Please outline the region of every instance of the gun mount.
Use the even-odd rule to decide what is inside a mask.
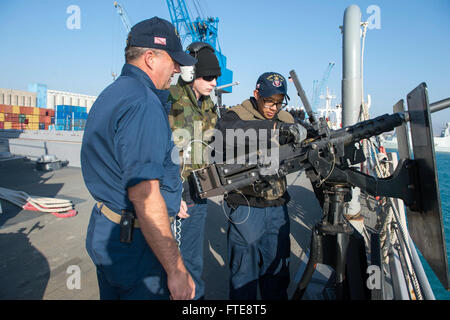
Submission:
[[[345,204],[351,200],[351,187],[359,187],[363,191],[373,196],[382,196],[402,199],[407,207],[409,227],[411,236],[445,288],[449,289],[449,278],[447,257],[435,161],[434,148],[432,141],[430,114],[426,85],[423,83],[408,94],[409,112],[398,108],[399,112],[390,115],[386,114],[339,130],[331,130],[321,124],[321,119],[308,129],[309,137],[300,144],[292,143],[280,146],[276,157],[266,157],[267,153],[259,152],[255,155],[258,160],[254,163],[236,161],[232,163],[216,163],[195,171],[191,175],[198,194],[202,199],[224,194],[251,185],[256,189],[262,190],[271,188],[271,181],[293,172],[304,170],[311,182],[324,210],[324,218],[313,229],[311,243],[311,254],[305,271],[293,298],[297,300],[301,298],[312,275],[315,263],[324,263],[333,267],[336,273],[335,281],[336,295],[337,299],[356,298],[364,299],[369,296],[364,279],[357,275],[356,288],[349,272],[348,247],[353,248],[350,255],[366,255],[360,247],[355,251],[352,237],[354,233],[352,227],[344,217]],[[409,155],[403,155],[396,169],[389,178],[378,178],[363,173],[355,169],[355,165],[364,162],[365,158],[360,141],[400,127],[404,129],[409,120],[414,147],[414,160]],[[366,269],[359,264],[360,271],[364,274]],[[349,285],[349,281],[353,282],[353,289]]]

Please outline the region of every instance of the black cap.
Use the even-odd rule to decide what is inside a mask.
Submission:
[[[186,65],[187,66],[196,64],[196,59],[183,51],[179,36],[174,26],[168,21],[155,16],[155,17],[140,22],[133,26],[128,34],[127,45],[132,46],[158,49],[166,51],[172,58],[174,60],[181,65]]]
[[[221,74],[221,69],[217,58],[213,50],[206,48],[201,50],[197,53],[196,57],[198,61],[195,66],[195,74],[196,78],[206,76],[215,76],[219,77]]]
[[[258,79],[256,84],[256,88],[259,92],[259,93],[263,98],[271,96],[275,94],[280,94],[287,96],[287,85],[286,80],[283,76],[278,73],[274,72],[266,72],[261,75]]]

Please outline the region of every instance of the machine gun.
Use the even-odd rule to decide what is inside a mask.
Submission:
[[[415,207],[419,205],[413,194],[413,190],[406,187],[412,183],[413,175],[411,169],[414,165],[413,161],[403,160],[392,177],[384,179],[378,179],[354,169],[354,165],[366,160],[359,141],[394,129],[409,119],[407,111],[389,115],[387,114],[338,130],[332,130],[307,139],[300,144],[290,143],[279,147],[279,155],[276,159],[272,156],[265,156],[269,153],[259,151],[255,154],[249,154],[245,157],[259,159],[254,163],[243,163],[236,158],[232,163],[220,164],[216,163],[192,172],[192,178],[199,198],[209,198],[214,196],[227,194],[228,192],[252,185],[257,190],[263,190],[271,187],[271,181],[297,171],[306,170],[311,181],[342,183],[347,183],[353,186],[364,188],[371,195],[387,195],[403,199],[407,205]],[[401,188],[396,192],[391,189],[393,183]],[[409,182],[404,187],[397,183],[398,180]]]
[[[409,229],[413,240],[438,277],[445,288],[449,288],[449,274],[436,168],[426,84],[422,84],[408,94],[408,112],[403,109],[403,99],[393,108],[399,112],[384,115],[338,130],[330,130],[320,121],[315,121],[313,130],[316,134],[298,144],[290,143],[279,147],[278,158],[259,151],[253,155],[258,160],[254,163],[237,159],[232,163],[215,163],[191,173],[191,178],[199,198],[208,198],[220,195],[226,196],[229,192],[250,186],[256,191],[266,190],[274,187],[273,181],[296,171],[304,170],[311,181],[318,197],[322,197],[321,203],[324,213],[323,219],[313,227],[312,233],[310,257],[293,299],[301,299],[311,278],[317,262],[332,266],[335,271],[335,293],[337,299],[353,298],[366,299],[368,295],[365,280],[361,275],[365,274],[367,267],[359,264],[359,272],[349,272],[349,263],[365,260],[365,247],[351,245],[355,233],[353,227],[344,217],[345,204],[351,200],[351,186],[356,187],[373,196],[384,196],[402,199],[407,207]],[[379,178],[365,174],[355,169],[355,165],[366,160],[361,145],[361,140],[398,128],[406,129],[405,123],[410,122],[413,145],[414,159],[410,159],[409,153],[400,152],[402,158],[392,175],[386,178]],[[351,246],[351,258],[347,260],[347,251]],[[252,159],[251,154],[246,154],[244,160]],[[358,279],[349,279],[356,274]],[[450,106],[447,102],[444,107]]]

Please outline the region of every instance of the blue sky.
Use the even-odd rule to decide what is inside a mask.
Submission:
[[[373,14],[366,11],[369,6],[376,5],[380,10],[380,29],[368,29],[364,62],[364,80],[365,95],[370,94],[372,98],[371,115],[375,116],[385,113],[392,113],[392,105],[423,81],[428,84],[430,102],[450,97],[450,0],[349,1],[341,0],[281,0],[277,1],[253,0],[198,0],[205,15],[219,17],[219,42],[223,53],[227,56],[228,66],[234,73],[234,79],[241,84],[233,88],[233,93],[224,96],[224,104],[231,105],[240,103],[251,94],[258,76],[265,71],[277,71],[287,76],[290,70],[295,69],[310,99],[313,81],[320,80],[330,60],[336,63],[331,73],[328,85],[337,98],[334,102],[340,102],[342,67],[342,36],[338,27],[342,24],[345,7],[356,3],[361,9],[363,22]],[[13,0],[0,0],[0,87],[26,90],[29,83],[46,83],[50,89],[97,95],[112,81],[111,71],[119,73],[124,60],[123,55],[126,33],[112,1],[108,0]],[[133,24],[156,15],[170,20],[169,11],[165,0],[121,0],[120,4],[125,7]],[[71,14],[66,12],[70,4],[80,7],[80,29],[68,29],[66,23]],[[450,119],[450,109],[433,115],[433,123],[435,131]],[[294,88],[290,83],[289,92],[294,105],[301,105]],[[192,0],[188,0],[194,14],[193,19],[196,15]]]

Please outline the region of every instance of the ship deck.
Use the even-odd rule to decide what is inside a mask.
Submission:
[[[56,171],[44,173],[35,170],[35,162],[23,158],[0,162],[1,187],[23,191],[32,196],[40,196],[70,199],[75,205],[78,215],[68,218],[59,218],[48,213],[23,210],[4,200],[0,200],[2,211],[0,215],[0,250],[2,254],[0,265],[0,299],[39,299],[51,300],[55,299],[70,300],[84,299],[89,300],[99,298],[95,267],[85,249],[85,241],[88,222],[94,201],[84,185],[80,168],[68,167]],[[309,180],[301,173],[288,175],[289,191],[293,200],[288,205],[291,222],[291,257],[290,261],[291,283],[288,291],[290,296],[295,288],[294,282],[298,269],[306,262],[312,226],[321,218],[321,210],[312,190]],[[227,220],[220,203],[220,198],[214,198],[209,203],[204,245],[205,259],[203,277],[205,281],[205,298],[212,300],[224,300],[228,298],[228,284],[229,274],[226,253],[226,240]],[[80,268],[80,290],[67,285],[72,272],[69,267],[74,265]]]

